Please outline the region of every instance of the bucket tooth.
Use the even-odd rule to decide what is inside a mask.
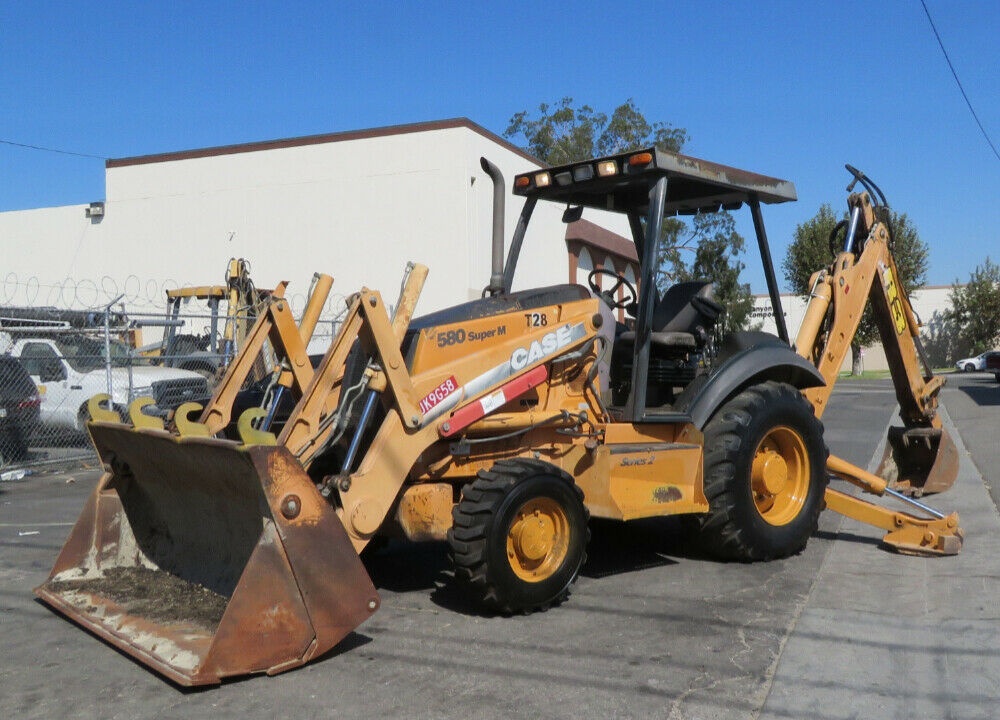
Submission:
[[[267,416],[267,410],[260,408],[249,408],[242,413],[238,419],[237,424],[238,433],[243,443],[248,446],[257,445],[261,445],[272,446],[277,444],[277,437],[272,433],[254,428],[252,423]]]
[[[111,396],[107,394],[97,394],[88,399],[87,405],[89,417],[94,421],[116,423],[120,423],[121,419],[118,414],[113,408]]]
[[[942,428],[909,428],[894,426],[889,429],[884,456],[876,473],[888,481],[890,489],[915,497],[947,491],[954,483],[958,474],[959,459],[957,448],[947,431]]]
[[[144,428],[158,430],[164,430],[164,423],[161,418],[145,414],[142,410],[146,407],[155,405],[155,399],[146,395],[135,399],[129,406],[128,414],[134,428]]]
[[[200,414],[204,409],[202,404],[194,402],[184,402],[174,412],[174,424],[179,435],[183,436],[210,437],[212,434],[207,426],[199,422],[191,420],[190,416],[196,413]]]

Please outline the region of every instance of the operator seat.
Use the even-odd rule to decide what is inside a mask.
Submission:
[[[673,355],[696,351],[707,343],[713,326],[722,310],[722,306],[714,300],[714,284],[706,281],[690,281],[675,284],[669,288],[655,305],[651,327],[651,354],[656,355]],[[636,331],[626,331],[619,336],[618,342],[625,346],[634,346]]]
[[[695,281],[675,284],[669,288],[654,306],[651,330],[646,396],[646,407],[673,405],[677,389],[685,387],[693,381],[698,371],[697,354],[703,352],[710,339],[712,329],[723,307],[713,299],[714,285],[706,281]],[[629,330],[618,335],[614,345],[611,372],[611,405],[616,406],[624,405],[631,391],[631,379],[636,332]]]

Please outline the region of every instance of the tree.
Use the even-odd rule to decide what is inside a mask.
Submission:
[[[572,98],[566,97],[553,106],[541,103],[537,119],[524,110],[513,116],[504,134],[509,139],[524,138],[525,150],[551,166],[653,146],[666,151],[679,152],[688,139],[687,131],[662,122],[649,122],[631,99],[615,109],[609,117],[585,104],[575,109]],[[726,309],[720,328],[727,330],[739,329],[744,326],[753,306],[749,285],[739,282],[739,275],[744,266],[739,259],[745,247],[744,238],[735,231],[735,222],[728,212],[696,214],[690,227],[677,218],[664,218],[660,241],[661,249],[658,261],[658,284],[661,290],[671,283],[691,279],[709,279],[716,283],[716,298]],[[690,263],[682,250],[694,252]]]
[[[813,273],[829,265],[832,261],[835,253],[841,250],[837,243],[844,239],[841,233],[831,243],[831,234],[839,221],[829,204],[823,204],[815,216],[796,227],[788,253],[782,263],[785,278],[794,292],[807,297],[811,290],[809,281]],[[928,248],[907,216],[890,211],[890,225],[893,248],[893,254],[899,274],[898,282],[907,295],[915,288],[925,284],[928,261]],[[880,339],[870,305],[867,305],[852,344],[852,374],[859,374],[861,370],[861,348],[872,344]],[[845,212],[843,219],[848,219]]]
[[[539,118],[530,117],[527,111],[516,112],[503,135],[509,139],[523,137],[526,141],[525,150],[547,164],[559,165],[594,157],[615,154],[653,145],[665,150],[679,152],[688,138],[686,131],[661,122],[649,123],[631,98],[615,109],[610,117],[586,105],[574,109],[571,97],[565,97],[553,106],[544,103],[539,106]]]
[[[972,272],[968,283],[962,288],[956,280],[950,297],[952,306],[946,317],[954,323],[959,343],[958,352],[964,355],[975,355],[995,348],[1000,342],[1000,268],[987,257],[984,263],[980,265]]]
[[[829,246],[829,238],[839,219],[834,215],[831,205],[823,203],[815,216],[797,226],[787,253],[781,264],[785,277],[793,292],[807,296],[811,289],[808,285],[812,273],[832,263],[832,256]]]
[[[661,244],[659,266],[658,285],[663,289],[675,282],[700,279],[710,279],[715,283],[714,296],[725,309],[715,328],[716,334],[720,336],[745,328],[753,308],[753,298],[749,284],[739,282],[739,274],[745,267],[740,258],[745,248],[745,240],[735,229],[735,220],[729,212],[699,213],[693,216],[690,228],[676,220],[680,227],[676,232],[677,237],[686,230],[690,232],[684,243],[666,242]],[[693,252],[693,258],[689,264],[685,258],[684,250]],[[674,235],[676,231],[670,230],[667,234]]]

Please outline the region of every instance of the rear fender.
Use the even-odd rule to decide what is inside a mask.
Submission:
[[[758,332],[737,333],[718,356],[716,369],[701,383],[694,383],[678,397],[678,407],[690,416],[694,425],[702,430],[719,407],[746,387],[770,380],[789,384],[801,390],[812,387],[824,386],[825,382],[818,370],[777,337]]]

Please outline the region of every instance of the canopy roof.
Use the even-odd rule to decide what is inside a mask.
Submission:
[[[513,192],[518,195],[615,212],[644,214],[648,207],[650,188],[662,177],[668,177],[665,215],[688,214],[738,208],[755,197],[760,203],[771,204],[796,200],[794,184],[787,181],[653,148],[608,157],[588,160],[519,175],[515,179]]]

